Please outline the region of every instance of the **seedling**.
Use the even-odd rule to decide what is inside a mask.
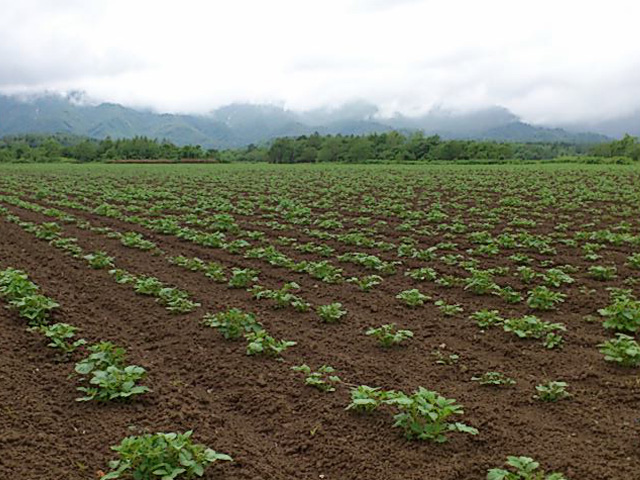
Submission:
[[[429,267],[424,267],[416,269],[405,271],[405,276],[408,276],[413,279],[419,281],[435,281],[437,278],[437,272],[433,269]]]
[[[353,283],[359,287],[362,291],[367,292],[371,291],[372,288],[382,283],[382,277],[375,275],[365,276],[360,278],[354,277],[347,279],[347,283]]]
[[[566,295],[559,292],[555,292],[544,286],[539,286],[528,292],[529,296],[527,300],[527,304],[530,308],[538,310],[552,310],[556,308],[556,304],[564,302]]]
[[[263,355],[275,357],[279,356],[289,347],[296,345],[296,342],[283,340],[279,341],[268,335],[265,330],[258,330],[260,331],[246,333],[245,336],[248,342],[246,354],[249,355]]]
[[[206,314],[203,320],[203,324],[217,329],[221,332],[225,339],[237,339],[246,333],[256,332],[262,329],[262,325],[257,321],[255,315],[250,313],[245,313],[235,307],[225,312],[221,312],[214,315]]]
[[[455,431],[474,435],[478,435],[478,430],[465,424],[457,422],[453,423],[449,422],[449,418],[454,415],[464,414],[462,407],[453,399],[447,399],[436,392],[420,387],[413,394],[408,395],[403,392],[389,392],[384,402],[397,408],[399,412],[394,417],[395,421],[394,425],[403,429],[406,437],[410,439],[427,440],[442,443],[447,441],[446,433]]]
[[[605,355],[605,361],[613,362],[625,367],[635,367],[640,366],[640,346],[633,337],[624,334],[618,333],[615,339],[611,339],[598,345],[600,352]]]
[[[486,372],[478,377],[472,377],[471,381],[477,381],[480,385],[487,386],[510,386],[515,385],[516,381],[512,379],[499,372]]]
[[[61,350],[64,355],[68,355],[87,342],[83,338],[75,341],[71,341],[74,337],[78,329],[75,327],[65,323],[57,323],[49,326],[45,325],[38,327],[35,330],[45,335],[50,340],[49,347]]]
[[[640,301],[636,300],[629,295],[615,295],[612,304],[605,308],[598,310],[598,313],[607,319],[602,323],[605,328],[621,332],[629,332],[636,333],[640,328]]]
[[[543,345],[548,348],[553,348],[560,345],[562,341],[562,337],[557,333],[567,330],[561,323],[552,323],[541,320],[537,317],[533,316],[524,316],[524,317],[505,320],[503,327],[504,331],[514,333],[520,338],[530,338],[543,339]]]
[[[202,477],[206,469],[212,464],[218,461],[233,461],[229,455],[219,453],[203,445],[193,443],[191,439],[193,431],[188,431],[183,434],[175,433],[163,433],[149,434],[124,438],[119,445],[111,447],[118,455],[119,459],[109,462],[110,472],[100,478],[101,480],[128,479],[145,479],[160,478],[164,480],[171,480],[179,478],[191,479],[196,476]]]
[[[440,350],[434,350],[431,355],[435,357],[435,363],[441,365],[452,365],[457,364],[460,358],[458,354],[451,354],[447,355],[443,354]]]
[[[484,329],[503,324],[505,320],[504,318],[500,316],[499,311],[493,310],[484,309],[473,313],[468,319],[475,320],[478,327]]]
[[[96,269],[102,269],[114,266],[113,265],[113,257],[108,256],[107,252],[100,251],[86,255],[83,257],[87,262],[91,268]]]
[[[335,391],[335,385],[340,383],[341,381],[340,377],[332,374],[336,371],[333,367],[326,365],[321,366],[316,372],[312,371],[310,367],[305,364],[292,367],[292,370],[306,374],[305,384],[313,387],[325,392],[331,392]]]
[[[232,288],[247,288],[252,284],[258,281],[258,271],[250,269],[243,269],[233,268],[231,274],[228,285]]]
[[[142,394],[149,391],[149,387],[136,385],[137,382],[146,376],[146,369],[135,365],[130,365],[123,368],[113,365],[103,370],[92,370],[92,377],[89,382],[93,386],[87,387],[78,387],[78,391],[84,392],[86,396],[75,399],[78,401],[89,401],[94,400],[104,402],[119,399],[127,399],[133,396]]]
[[[317,312],[321,319],[326,323],[335,323],[339,322],[341,318],[347,314],[346,310],[342,308],[342,304],[338,302],[336,302],[326,305],[322,305],[317,307]]]
[[[401,300],[408,306],[413,308],[424,305],[424,302],[432,299],[428,296],[423,294],[417,289],[412,289],[410,290],[406,290],[399,293],[396,298]]]
[[[611,266],[591,266],[588,271],[590,276],[595,279],[601,281],[607,281],[616,278],[617,274],[617,269],[615,265]]]
[[[370,413],[379,407],[387,396],[387,392],[383,391],[379,388],[370,387],[365,385],[361,385],[351,390],[351,403],[346,408],[346,410],[353,410],[362,413]]]
[[[447,316],[455,316],[455,315],[463,312],[465,310],[458,304],[448,304],[443,300],[439,300],[434,303],[438,306],[441,313]]]
[[[569,480],[561,474],[557,472],[551,473],[547,473],[539,469],[539,463],[528,457],[521,457],[509,456],[507,458],[506,465],[511,468],[507,469],[492,469],[488,471],[487,480]]]
[[[88,357],[77,363],[75,367],[75,372],[82,375],[87,375],[91,373],[95,370],[104,370],[110,366],[123,366],[125,361],[125,355],[126,353],[124,349],[116,346],[110,342],[101,342],[96,344],[92,345],[87,348],[90,353]]]
[[[385,348],[389,348],[395,345],[398,345],[407,339],[413,338],[414,335],[412,331],[408,330],[397,330],[395,322],[391,324],[385,324],[378,328],[371,328],[367,330],[365,334],[368,336],[372,336],[377,339],[380,345]]]
[[[567,383],[560,381],[552,381],[545,384],[542,384],[535,387],[538,394],[533,397],[537,399],[546,402],[556,402],[559,400],[567,398],[572,395],[566,391]]]

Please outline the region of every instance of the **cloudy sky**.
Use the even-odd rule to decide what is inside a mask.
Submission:
[[[203,112],[231,102],[276,103],[295,110],[336,105],[359,98],[378,104],[384,113],[418,114],[437,106],[461,111],[502,104],[528,121],[560,124],[580,120],[602,119],[630,113],[640,108],[640,43],[638,39],[639,1],[509,0],[179,0],[0,0],[0,92],[22,92],[83,90],[96,101],[103,100],[173,112]]]

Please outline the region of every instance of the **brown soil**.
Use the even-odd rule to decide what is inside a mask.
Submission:
[[[271,309],[268,303],[252,301],[246,292],[232,290],[167,263],[164,258],[124,247],[117,241],[67,225],[64,233],[75,236],[86,251],[104,250],[115,256],[118,266],[136,273],[146,273],[191,292],[203,307],[188,315],[173,316],[149,298],[136,295],[129,287],[115,284],[106,272],[92,270],[10,223],[0,219],[0,266],[24,269],[43,291],[63,305],[54,319],[78,326],[88,341],[109,340],[126,347],[130,361],[148,368],[151,393],[130,404],[102,405],[75,403],[77,381],[71,377],[73,362],[61,363],[38,335],[26,331],[24,322],[11,312],[0,309],[0,478],[27,480],[94,480],[113,456],[108,447],[131,433],[194,430],[197,441],[234,456],[235,463],[213,467],[203,478],[211,479],[460,480],[484,479],[489,468],[501,466],[507,455],[527,455],[542,461],[547,469],[563,471],[572,480],[631,480],[640,478],[638,406],[640,383],[633,373],[606,364],[595,346],[607,336],[600,325],[585,322],[581,318],[607,303],[608,295],[600,286],[592,297],[580,293],[578,286],[565,289],[569,301],[543,318],[567,324],[566,347],[548,352],[537,341],[527,342],[495,329],[483,333],[465,318],[476,309],[505,307],[501,300],[426,283],[419,287],[436,298],[465,305],[465,313],[451,318],[443,317],[432,304],[413,311],[390,299],[401,290],[417,286],[401,274],[391,277],[373,294],[358,293],[352,285],[331,285],[218,250],[204,248],[117,221],[71,212],[120,231],[142,231],[169,255],[182,254],[261,270],[261,283],[273,287],[294,279],[302,286],[301,295],[316,305],[340,300],[350,310],[347,319],[338,325],[322,325],[315,314]],[[363,416],[343,410],[350,400],[346,386],[328,395],[307,387],[289,367],[305,363],[313,367],[331,364],[346,382],[409,391],[425,385],[466,406],[463,421],[481,430],[477,437],[453,434],[445,445],[409,442],[394,428],[389,410]],[[244,342],[227,342],[214,330],[199,325],[203,313],[235,306],[254,312],[275,337],[298,341],[298,345],[285,353],[283,361],[246,357]],[[384,351],[362,332],[368,327],[393,322],[416,333],[408,346]],[[551,405],[533,400],[536,384],[560,379],[568,382],[574,398]],[[518,380],[516,387],[501,390],[479,387],[470,376],[496,369]],[[429,353],[437,348],[461,355],[458,365],[435,365]],[[584,266],[581,257],[569,250],[559,252],[557,262]],[[11,207],[11,211],[30,221],[49,221],[48,217]],[[513,315],[531,313],[523,303],[511,309]],[[582,278],[580,283],[595,289],[597,282]],[[348,271],[364,273],[359,267],[339,265]],[[512,281],[514,288],[527,288]],[[619,281],[607,285],[623,287]],[[630,254],[623,249],[614,255]]]

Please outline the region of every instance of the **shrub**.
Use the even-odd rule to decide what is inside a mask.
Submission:
[[[124,438],[119,445],[111,448],[117,453],[119,458],[109,463],[109,467],[112,471],[103,476],[101,480],[110,480],[122,478],[130,478],[144,480],[160,477],[167,480],[176,479],[180,477],[188,479],[203,476],[206,468],[217,461],[232,461],[232,457],[217,452],[203,445],[193,443],[191,439],[193,431],[188,431],[182,434],[176,433],[163,433],[149,434]]]

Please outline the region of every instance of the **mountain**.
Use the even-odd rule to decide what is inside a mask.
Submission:
[[[74,93],[69,95],[45,94],[22,98],[15,96],[0,95],[0,136],[29,133],[62,133],[100,138],[129,138],[137,135],[169,140],[179,145],[198,144],[208,148],[229,148],[261,143],[277,137],[306,135],[314,133],[329,134],[357,135],[398,130],[405,133],[421,130],[429,135],[438,134],[445,138],[480,139],[503,141],[544,141],[580,143],[591,143],[609,140],[603,135],[530,125],[523,122],[507,109],[496,107],[460,114],[437,108],[422,116],[412,117],[397,114],[384,118],[376,106],[362,101],[349,103],[338,108],[324,108],[298,112],[271,105],[233,104],[219,108],[205,115],[160,114],[149,110],[138,110],[111,103],[93,105],[84,101],[81,94]]]

